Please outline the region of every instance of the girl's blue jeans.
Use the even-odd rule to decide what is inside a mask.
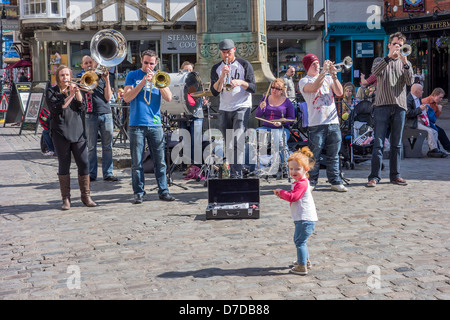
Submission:
[[[294,242],[297,249],[297,262],[301,265],[307,265],[307,259],[309,258],[309,254],[307,244],[307,240],[314,230],[315,226],[315,222],[313,221],[299,220],[301,221],[294,221],[295,227],[294,238]]]

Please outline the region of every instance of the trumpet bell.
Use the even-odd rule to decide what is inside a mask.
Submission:
[[[352,67],[353,63],[353,61],[351,57],[350,56],[346,56],[341,63],[335,64],[336,68],[337,66],[337,71],[339,72],[343,71],[342,65],[345,69],[350,69]]]
[[[165,72],[159,71],[155,73],[152,79],[152,83],[156,88],[161,89],[166,87],[169,86],[171,80],[169,74]]]
[[[410,55],[412,51],[412,47],[408,44],[405,44],[400,47],[400,52],[402,56],[408,56]]]
[[[107,68],[113,67],[121,63],[125,59],[126,55],[126,40],[123,35],[119,32],[113,29],[105,29],[98,32],[92,37],[90,49],[92,57],[100,66]]]

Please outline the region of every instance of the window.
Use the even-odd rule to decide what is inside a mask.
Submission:
[[[21,18],[63,18],[65,13],[62,9],[65,4],[65,0],[24,0],[20,2],[21,8]]]

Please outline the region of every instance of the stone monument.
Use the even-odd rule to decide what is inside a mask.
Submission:
[[[262,98],[262,95],[266,93],[269,84],[274,78],[267,61],[267,44],[265,10],[265,0],[198,0],[197,11],[197,62],[195,66],[195,71],[199,72],[202,81],[209,84],[210,78],[210,73],[212,66],[221,60],[220,52],[218,46],[219,42],[224,39],[228,38],[233,40],[236,46],[236,56],[248,60],[253,66],[257,88],[257,92],[253,96],[253,105],[257,105]]]

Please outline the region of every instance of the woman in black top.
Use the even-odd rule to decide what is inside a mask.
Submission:
[[[57,86],[49,87],[46,93],[46,99],[47,105],[51,114],[51,133],[59,163],[58,174],[63,203],[61,208],[64,210],[70,209],[70,176],[71,154],[73,154],[78,170],[78,178],[81,194],[81,199],[84,204],[89,207],[97,206],[90,196],[89,176],[87,150],[87,146],[84,127],[84,113],[86,107],[81,94],[77,86],[70,83],[72,76],[72,72],[67,66],[61,65],[56,71],[56,78]]]

